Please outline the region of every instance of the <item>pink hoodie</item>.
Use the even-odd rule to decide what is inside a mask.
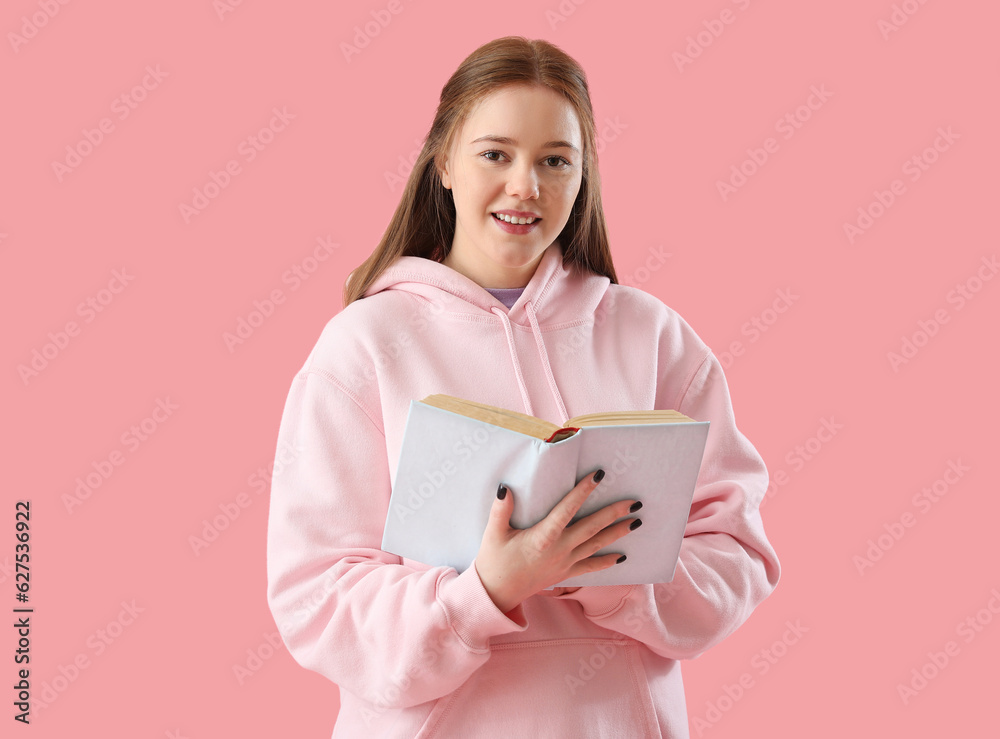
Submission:
[[[725,377],[716,356],[677,313],[649,294],[563,263],[558,241],[548,247],[523,294],[510,310],[471,279],[440,263],[419,257],[403,256],[359,299],[331,319],[292,384],[280,425],[269,515],[267,550],[268,601],[282,637],[293,658],[341,686],[341,708],[332,737],[573,737],[688,737],[688,723],[679,660],[696,657],[737,629],[779,581],[779,563],[764,531],[758,508],[768,482],[767,467],[736,426]],[[492,602],[473,567],[460,574],[450,567],[431,567],[381,551],[380,544],[409,402],[433,393],[445,393],[531,414],[559,424],[577,414],[628,409],[676,409],[695,419],[712,421],[675,578],[670,584],[586,587],[558,596],[535,594],[505,616]]]

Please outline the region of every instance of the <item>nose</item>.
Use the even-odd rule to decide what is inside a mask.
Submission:
[[[539,194],[538,189],[538,176],[530,162],[525,161],[509,169],[509,174],[506,189],[508,195],[522,200],[537,199]]]

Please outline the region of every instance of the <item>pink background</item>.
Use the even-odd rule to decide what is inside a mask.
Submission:
[[[780,587],[736,634],[684,668],[692,737],[983,736],[994,732],[1000,614],[995,473],[998,280],[986,265],[997,256],[999,6],[965,1],[715,2],[660,7],[638,2],[511,2],[489,8],[454,2],[236,3],[223,14],[211,0],[157,3],[15,0],[3,9],[0,241],[6,477],[0,528],[0,595],[14,608],[14,500],[32,501],[32,691],[52,703],[32,713],[31,735],[136,737],[329,736],[337,712],[338,688],[267,642],[276,629],[264,599],[267,490],[257,472],[272,463],[278,424],[291,379],[340,303],[343,280],[374,248],[398,201],[405,165],[429,126],[442,85],[465,56],[487,40],[510,34],[551,40],[577,59],[588,73],[599,131],[604,200],[618,275],[677,309],[725,361],[739,426],[766,459],[775,483],[762,515],[784,569]],[[277,289],[284,301],[232,352],[223,338]],[[239,172],[193,217],[180,210],[233,159]],[[370,38],[354,38],[373,14],[391,19]],[[747,175],[724,199],[717,186],[742,165]],[[850,239],[844,223],[859,224],[859,207],[875,216]],[[796,296],[782,313],[769,311],[781,290]],[[0,722],[11,726],[13,690],[7,687]],[[5,686],[17,679],[10,655],[0,671]],[[338,245],[312,263],[319,238]],[[94,488],[67,504],[90,472]],[[919,346],[894,367],[906,338]],[[8,627],[1,638],[11,656],[17,635]],[[23,377],[36,350],[50,357]],[[250,160],[249,136],[268,142]],[[366,45],[346,59],[342,44]],[[191,538],[213,535],[196,553]],[[203,531],[219,515],[226,529]],[[933,666],[950,641],[947,665]],[[314,270],[296,283],[294,268]],[[295,117],[280,124],[273,108]]]

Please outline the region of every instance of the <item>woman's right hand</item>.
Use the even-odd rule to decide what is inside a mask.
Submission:
[[[513,508],[513,493],[502,484],[498,490],[474,565],[487,592],[501,612],[507,613],[528,597],[545,588],[574,576],[606,569],[615,565],[623,555],[616,553],[594,556],[597,551],[626,535],[637,519],[630,518],[611,525],[618,519],[628,515],[638,501],[632,499],[615,502],[569,525],[572,519],[604,475],[600,470],[593,475],[588,475],[563,497],[546,517],[528,529],[513,529],[509,523]]]

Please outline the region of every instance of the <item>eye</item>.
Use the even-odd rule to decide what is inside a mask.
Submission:
[[[565,168],[571,166],[571,163],[563,157],[558,155],[550,155],[543,160],[550,163],[554,160],[555,164],[550,164],[550,168],[555,169]],[[498,157],[505,156],[500,150],[489,150],[479,155],[491,162],[499,162],[500,158],[494,158],[490,155],[497,155]]]

